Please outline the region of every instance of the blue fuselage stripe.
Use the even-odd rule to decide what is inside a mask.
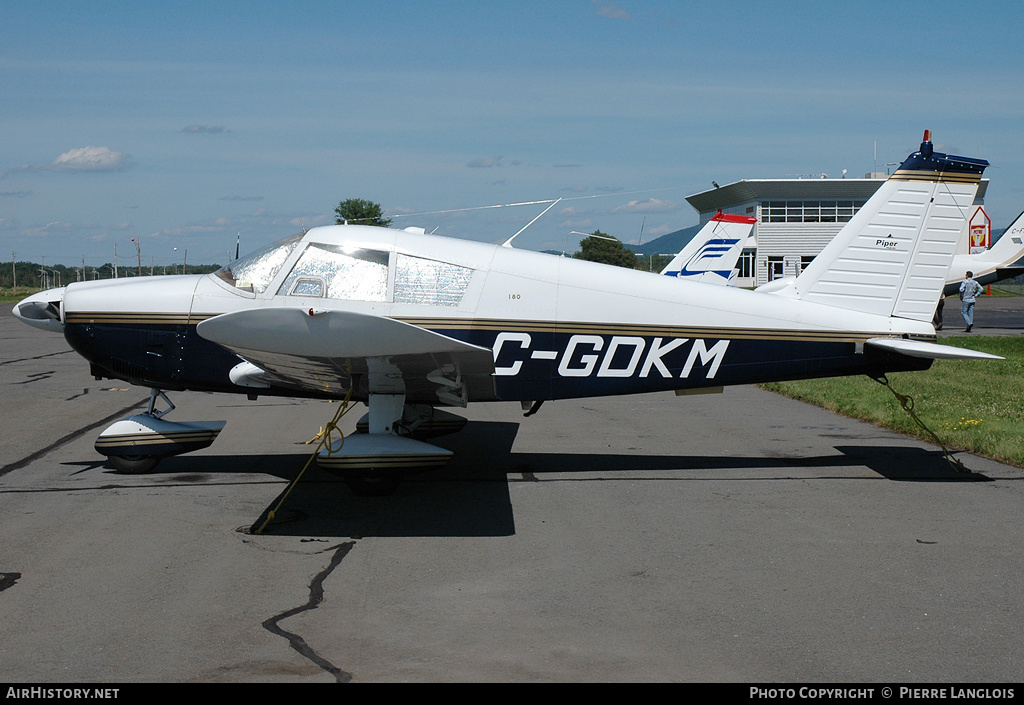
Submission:
[[[495,324],[486,329],[430,327],[438,333],[494,352],[494,374],[484,387],[493,388],[493,400],[523,400],[574,398],[702,388],[803,378],[866,374],[928,368],[930,361],[867,349],[841,334],[800,336],[782,330],[773,338],[771,332],[736,332],[703,330],[684,336],[667,329],[656,336],[637,327],[623,327],[620,333],[606,332],[606,325],[576,326],[571,330],[538,330],[536,326],[517,327],[513,321],[505,331]],[[114,377],[159,388],[246,393],[254,391],[229,383],[228,372],[241,361],[238,355],[197,335],[194,324],[66,324],[65,336],[75,350]],[[258,390],[259,394],[332,399],[336,394],[304,388]]]

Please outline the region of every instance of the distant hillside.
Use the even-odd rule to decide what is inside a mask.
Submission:
[[[635,253],[643,255],[677,253],[689,242],[700,229],[700,224],[691,227],[676,231],[662,236],[638,246],[628,245]]]

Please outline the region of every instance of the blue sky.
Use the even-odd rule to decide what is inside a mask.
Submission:
[[[112,261],[115,242],[122,266],[135,260],[132,236],[140,239],[143,264],[169,265],[187,252],[189,262],[224,262],[239,234],[246,250],[333,220],[333,207],[351,196],[380,202],[396,224],[487,242],[504,241],[548,205],[478,209],[485,206],[563,198],[515,241],[527,249],[575,249],[579,231],[603,230],[628,242],[644,241],[698,222],[685,196],[734,180],[820,174],[860,176],[915,151],[925,128],[932,129],[937,149],[992,161],[986,206],[995,227],[1005,227],[1024,207],[1024,65],[1019,48],[1024,12],[1016,2],[675,2],[616,0],[485,2],[40,2],[0,3],[0,258],[96,265]]]

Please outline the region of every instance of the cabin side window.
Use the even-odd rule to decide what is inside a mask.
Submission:
[[[389,252],[315,243],[311,243],[303,252],[278,291],[278,295],[307,296],[323,296],[334,299],[369,301],[387,301]]]
[[[396,270],[394,299],[396,303],[407,303],[458,307],[472,278],[473,269],[439,261],[399,254],[396,261]]]

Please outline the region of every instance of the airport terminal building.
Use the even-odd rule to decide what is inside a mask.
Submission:
[[[718,212],[756,217],[757,221],[744,247],[738,264],[739,272],[736,285],[742,287],[760,286],[775,279],[796,276],[816,256],[886,180],[887,176],[881,173],[868,173],[863,179],[830,178],[766,179],[742,180],[689,196],[685,199],[699,212],[701,227]],[[976,223],[988,220],[982,207],[989,179],[982,179],[969,220],[973,229]],[[990,236],[991,225],[986,222]]]

